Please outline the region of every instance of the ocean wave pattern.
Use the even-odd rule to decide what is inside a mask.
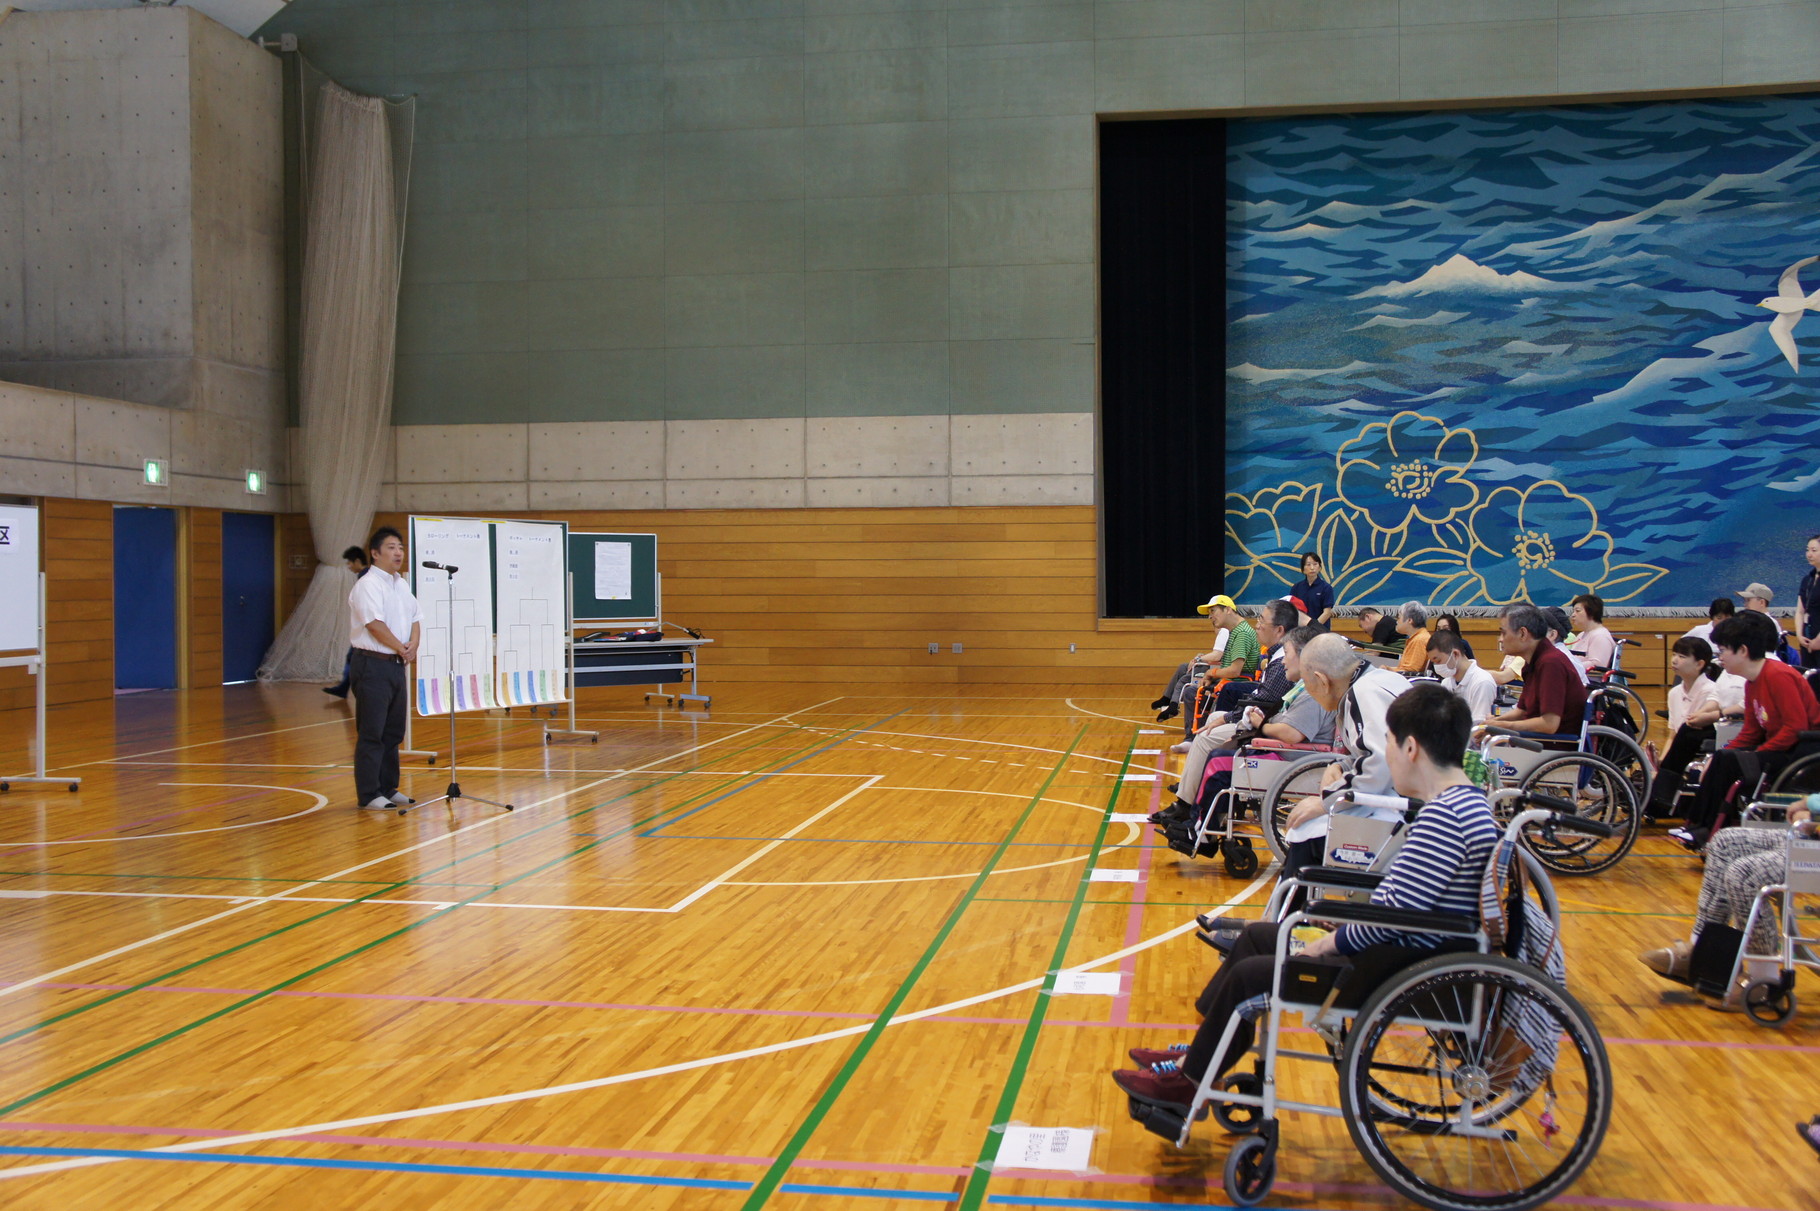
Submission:
[[[1603,587],[1628,606],[1689,606],[1764,579],[1791,603],[1804,537],[1818,529],[1811,508],[1820,421],[1820,313],[1795,328],[1802,365],[1793,370],[1771,338],[1764,300],[1788,265],[1820,252],[1820,99],[1772,97],[1444,114],[1391,114],[1234,121],[1228,129],[1230,582],[1258,601],[1285,579],[1284,543],[1310,542],[1335,513],[1283,522],[1260,505],[1316,484],[1355,534],[1334,549],[1385,574],[1352,578],[1354,592],[1482,605],[1508,599],[1517,581],[1484,570],[1510,560],[1532,574],[1540,549],[1517,551],[1527,533],[1471,524],[1477,510],[1548,481],[1588,503],[1595,531],[1611,536],[1607,567],[1658,568]],[[1408,412],[1440,436],[1461,430],[1477,447],[1453,486],[1474,500],[1436,526],[1433,511],[1410,510],[1398,535],[1393,514],[1339,484],[1342,446]],[[1529,574],[1522,588],[1549,603],[1572,595],[1588,570],[1559,568],[1559,582]],[[1404,554],[1450,550],[1457,562],[1430,554],[1427,574]],[[1804,291],[1820,290],[1820,264],[1805,269]]]

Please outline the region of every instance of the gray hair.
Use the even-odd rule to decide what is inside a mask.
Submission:
[[[1403,604],[1399,609],[1399,620],[1404,621],[1415,627],[1420,628],[1426,625],[1428,617],[1427,609],[1423,603],[1410,601]]]
[[[1261,618],[1270,624],[1286,631],[1297,625],[1297,612],[1292,604],[1285,599],[1270,600],[1262,607]]]
[[[1547,620],[1540,609],[1529,603],[1516,603],[1505,607],[1500,613],[1499,617],[1507,622],[1512,631],[1520,630],[1525,631],[1534,639],[1546,639],[1550,628]]]
[[[1335,681],[1345,681],[1361,661],[1349,642],[1339,635],[1329,632],[1314,637],[1301,649],[1300,658],[1304,672],[1312,669]]]
[[[1288,631],[1283,642],[1290,648],[1299,653],[1317,636],[1329,633],[1322,627],[1310,624],[1300,626]]]

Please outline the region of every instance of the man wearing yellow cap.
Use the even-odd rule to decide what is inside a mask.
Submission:
[[[1235,602],[1230,596],[1219,594],[1197,608],[1198,613],[1209,617],[1214,627],[1228,631],[1228,639],[1221,655],[1224,663],[1204,674],[1203,683],[1209,685],[1223,681],[1255,674],[1261,661],[1261,648],[1255,630],[1238,610]]]

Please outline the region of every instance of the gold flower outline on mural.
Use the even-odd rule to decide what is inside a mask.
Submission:
[[[1470,430],[1448,428],[1439,418],[1405,409],[1385,421],[1365,425],[1335,453],[1338,498],[1361,513],[1375,530],[1391,533],[1404,531],[1414,521],[1441,526],[1468,513],[1479,502],[1478,488],[1466,477],[1478,458],[1478,440]]]
[[[1480,599],[1493,605],[1522,600],[1550,603],[1584,593],[1596,593],[1609,603],[1636,597],[1668,572],[1664,567],[1642,563],[1611,563],[1616,542],[1601,526],[1596,505],[1556,480],[1541,480],[1522,487],[1506,485],[1491,491],[1467,519],[1469,541],[1465,554],[1468,587],[1476,588]]]
[[[1365,524],[1361,513],[1324,494],[1323,485],[1290,482],[1252,494],[1229,494],[1226,521],[1227,550],[1241,558],[1226,564],[1223,591],[1245,600],[1255,580],[1260,582],[1260,593],[1280,594],[1302,580],[1301,555],[1311,549],[1320,556],[1337,593],[1356,595],[1375,591],[1395,572],[1409,532],[1381,532]]]

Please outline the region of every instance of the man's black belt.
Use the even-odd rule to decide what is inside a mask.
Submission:
[[[368,649],[354,648],[353,651],[357,654],[368,658],[390,663],[405,664],[403,657],[395,653],[388,652],[384,653],[373,651]]]

